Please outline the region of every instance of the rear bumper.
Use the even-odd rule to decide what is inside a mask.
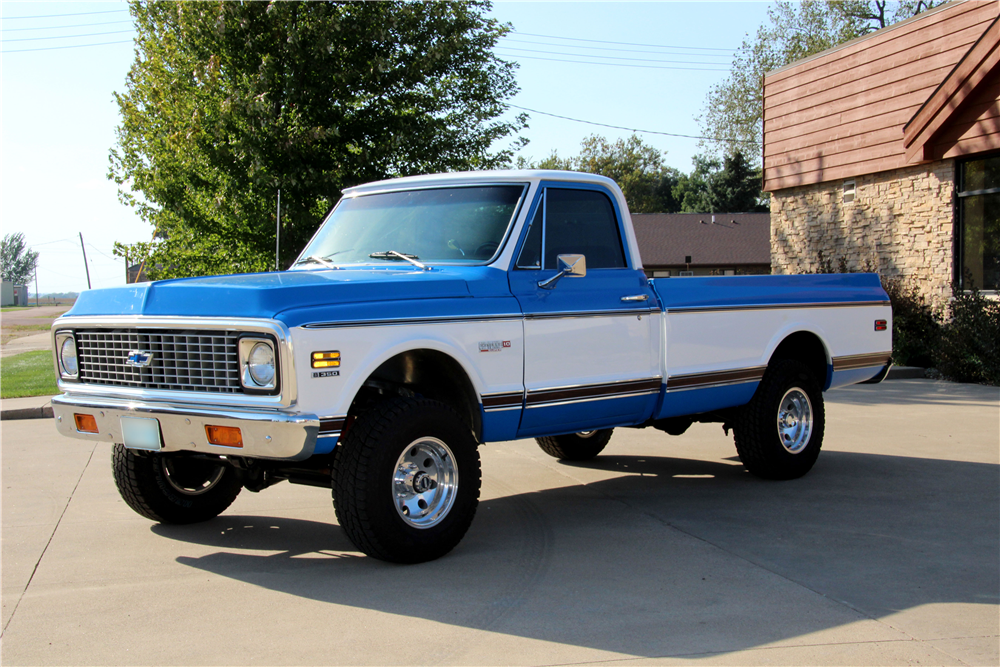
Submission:
[[[893,365],[891,359],[879,372],[876,376],[859,384],[874,384],[881,383],[887,376],[889,372]]]
[[[303,460],[313,455],[320,422],[315,415],[290,414],[269,410],[243,410],[154,402],[140,402],[63,394],[52,399],[52,407],[57,430],[65,436],[95,441],[123,443],[121,417],[155,418],[159,424],[162,451],[191,451],[209,454],[285,460]],[[243,447],[216,446],[208,442],[206,431],[207,425],[237,427],[241,431]],[[92,415],[96,422],[98,433],[81,432],[77,428],[74,414]]]

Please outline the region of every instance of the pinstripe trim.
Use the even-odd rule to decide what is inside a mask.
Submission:
[[[748,368],[669,376],[667,380],[667,391],[701,388],[757,381],[762,379],[766,366]]]
[[[320,329],[404,325],[427,324],[467,323],[508,321],[519,321],[523,319],[522,314],[512,315],[482,316],[484,315],[413,318],[407,318],[334,322],[320,322],[304,324],[302,328]]]
[[[713,312],[723,312],[753,310],[775,310],[800,309],[831,308],[857,307],[890,306],[890,301],[827,302],[792,304],[763,304],[696,307],[698,306],[674,308],[665,307],[665,313],[670,314],[679,314]]]
[[[321,417],[318,435],[321,436],[340,434],[346,421],[346,417]]]
[[[886,365],[890,361],[891,353],[885,352],[866,354],[841,356],[833,358],[833,370],[837,371],[850,370],[871,367],[881,367]]]
[[[583,385],[551,388],[529,391],[526,398],[526,408],[538,407],[546,405],[580,402],[592,400],[614,398],[633,395],[653,393],[658,392],[662,384],[660,377],[589,385]]]
[[[515,409],[521,408],[524,398],[523,390],[518,392],[513,392],[490,394],[484,394],[482,397],[482,403],[484,410],[488,412]]]

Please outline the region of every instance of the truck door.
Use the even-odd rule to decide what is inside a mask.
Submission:
[[[543,182],[529,214],[530,224],[523,234],[510,279],[511,289],[524,314],[524,366],[525,404],[517,436],[565,433],[639,422],[649,415],[661,383],[651,345],[651,308],[656,300],[641,269],[635,269],[627,244],[623,242],[623,220],[613,197],[600,185]],[[558,274],[559,255],[584,255],[587,275],[581,277],[566,275],[545,286],[545,282]]]

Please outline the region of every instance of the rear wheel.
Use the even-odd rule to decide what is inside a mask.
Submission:
[[[436,559],[451,551],[461,540],[471,524],[477,510],[480,487],[480,463],[477,443],[470,429],[453,409],[442,403],[428,399],[397,398],[378,404],[359,416],[342,443],[335,448],[333,498],[338,521],[353,544],[368,556],[392,562],[415,563]]]
[[[593,459],[602,451],[608,443],[613,433],[613,429],[603,429],[556,436],[549,436],[536,438],[536,442],[544,452],[560,460],[581,461]]]
[[[740,410],[734,425],[736,447],[741,460],[749,472],[761,478],[782,480],[800,477],[808,472],[816,461],[821,449],[825,423],[823,396],[817,381],[802,362],[784,359],[773,362],[768,368],[751,401]]]
[[[184,524],[200,522],[213,518],[230,506],[242,489],[242,480],[238,471],[225,463],[183,453],[167,453],[147,452],[127,449],[121,444],[115,444],[112,453],[112,467],[115,483],[126,504],[139,514],[155,521],[170,524]]]

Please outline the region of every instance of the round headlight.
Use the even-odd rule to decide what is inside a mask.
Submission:
[[[267,386],[271,384],[275,377],[275,363],[274,352],[270,345],[263,343],[258,343],[253,346],[248,357],[247,364],[251,378],[260,386]]]
[[[63,371],[66,375],[73,376],[77,375],[78,371],[78,363],[74,338],[65,338],[60,347],[59,353],[60,363]]]

